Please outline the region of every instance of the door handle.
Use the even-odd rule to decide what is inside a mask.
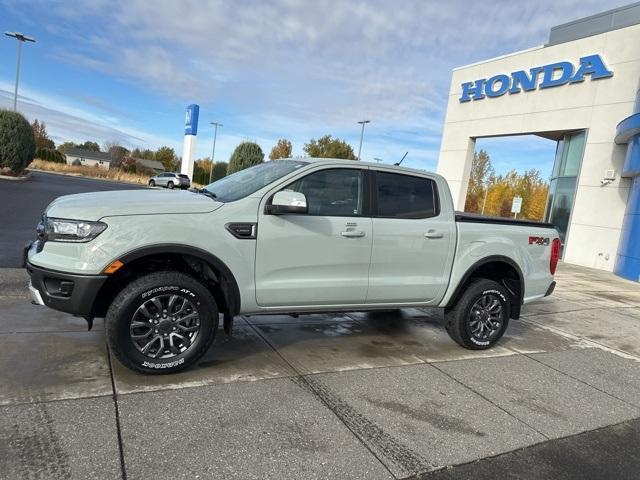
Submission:
[[[442,232],[438,232],[434,230],[429,230],[428,232],[424,234],[424,237],[431,239],[443,238],[444,234]]]
[[[346,230],[348,231],[342,231],[341,234],[344,237],[351,238],[355,238],[364,237],[366,232],[362,231]]]

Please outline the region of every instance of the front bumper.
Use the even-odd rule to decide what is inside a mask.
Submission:
[[[50,270],[33,265],[26,260],[26,268],[30,276],[29,290],[34,303],[47,306],[56,310],[80,316],[91,316],[95,300],[98,294],[108,277],[104,275],[85,275],[71,274]]]

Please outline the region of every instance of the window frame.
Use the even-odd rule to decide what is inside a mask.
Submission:
[[[265,215],[267,206],[272,204],[273,198],[275,194],[286,189],[291,185],[311,175],[330,170],[350,170],[359,172],[362,179],[361,196],[362,194],[362,212],[359,214],[337,215],[320,215],[309,213],[292,213],[286,215],[301,215],[313,217],[330,217],[369,218],[372,216],[371,203],[372,192],[371,183],[371,176],[369,168],[359,168],[355,166],[347,166],[341,165],[339,166],[328,166],[325,168],[319,168],[309,172],[306,172],[302,175],[290,181],[283,186],[277,188],[277,190],[270,195],[265,205]]]
[[[371,170],[370,173],[371,178],[370,183],[370,200],[372,216],[374,218],[381,218],[399,220],[424,220],[439,217],[442,212],[438,186],[436,180],[430,177],[411,174],[409,173],[399,172],[384,170]],[[425,181],[431,182],[434,206],[434,214],[432,215],[419,217],[417,216],[407,217],[387,216],[379,214],[378,189],[378,174],[387,174],[415,178]]]

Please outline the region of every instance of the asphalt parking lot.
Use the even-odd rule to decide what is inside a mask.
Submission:
[[[528,478],[637,478],[640,456],[640,286],[605,272],[560,264],[554,296],[524,307],[522,319],[512,322],[504,339],[495,349],[475,353],[456,346],[441,327],[438,310],[414,309],[392,312],[289,316],[244,316],[236,319],[237,327],[231,340],[220,330],[214,346],[195,368],[178,375],[147,377],[126,370],[107,350],[102,319],[88,333],[84,320],[30,304],[26,294],[27,273],[17,268],[0,268],[0,478],[85,479],[202,478],[273,479]],[[0,187],[0,194],[38,217],[46,204],[50,180],[35,176],[28,202]],[[14,228],[23,217],[11,212],[3,221],[3,242],[14,242]],[[124,188],[120,185],[99,182],[86,188]],[[71,179],[72,189],[83,188],[84,179]],[[19,260],[1,246],[9,264]]]
[[[488,478],[506,477],[495,472],[520,472],[515,478],[637,478],[640,454],[634,446],[640,441],[640,331],[640,287],[604,272],[561,264],[556,295],[526,307],[522,319],[511,323],[507,336],[496,349],[475,353],[457,347],[440,327],[438,311],[414,309],[396,313],[242,317],[231,340],[220,330],[215,345],[196,368],[178,375],[147,377],[128,371],[107,353],[101,320],[88,333],[83,320],[30,304],[25,294],[26,273],[18,269],[0,269],[0,461],[2,478],[254,478]]]
[[[14,181],[0,180],[0,203],[2,210],[0,217],[2,224],[2,232],[0,236],[0,268],[15,268],[20,266],[22,250],[25,243],[35,238],[35,228],[48,204],[57,197],[64,195],[97,191],[147,188],[143,186],[80,177],[76,177],[40,172],[32,172],[31,178],[26,181]]]

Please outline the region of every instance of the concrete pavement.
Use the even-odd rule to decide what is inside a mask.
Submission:
[[[557,277],[558,287],[554,296],[524,308],[522,320],[513,322],[497,349],[472,353],[453,344],[439,324],[439,311],[415,309],[369,314],[244,317],[236,320],[238,327],[230,341],[221,330],[214,346],[197,366],[184,374],[149,377],[130,372],[107,354],[101,320],[87,333],[85,321],[29,304],[24,292],[25,274],[21,270],[0,269],[0,457],[2,478],[128,478],[347,478],[470,478],[477,471],[485,477],[510,464],[521,478],[538,478],[535,461],[562,478],[560,448],[576,452],[581,441],[596,449],[598,431],[622,443],[632,440],[640,413],[640,285],[598,271],[561,264]],[[626,478],[625,463],[640,461],[619,444],[618,478]],[[583,479],[602,470],[581,471]],[[615,450],[609,448],[606,461],[611,463]]]

